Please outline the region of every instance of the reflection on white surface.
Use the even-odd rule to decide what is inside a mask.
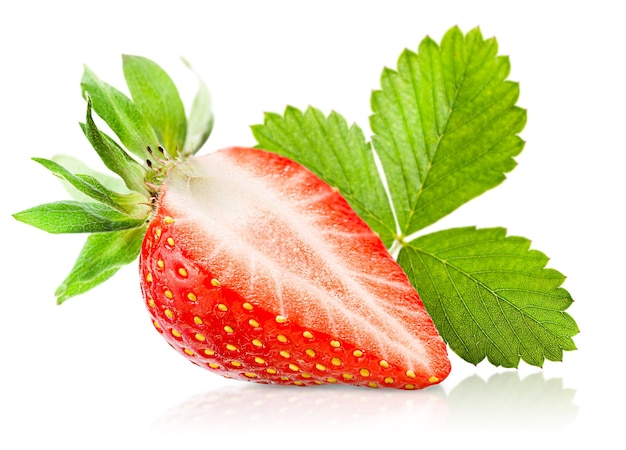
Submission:
[[[575,389],[563,389],[563,384],[560,378],[545,380],[542,372],[530,375],[521,380],[517,372],[505,372],[493,375],[486,381],[475,375],[468,377],[455,386],[447,397],[450,413],[448,424],[455,428],[476,429],[482,426],[501,431],[512,430],[522,427],[534,430],[557,430],[572,422],[577,414],[578,408],[574,403]]]
[[[387,432],[396,429],[428,432],[447,429],[474,430],[483,426],[492,430],[512,430],[520,426],[554,430],[562,428],[573,421],[579,411],[573,400],[576,391],[563,388],[562,379],[554,378],[546,381],[542,373],[532,374],[521,380],[517,371],[493,374],[486,382],[476,374],[464,379],[447,393],[439,386],[420,391],[379,390],[341,386],[329,386],[306,388],[245,384],[213,390],[193,397],[173,408],[153,424],[153,432],[196,433],[218,435],[231,435],[242,432],[267,433],[303,433],[322,429],[326,432],[340,431],[344,433],[367,430],[382,424]]]

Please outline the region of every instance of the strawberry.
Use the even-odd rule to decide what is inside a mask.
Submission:
[[[449,369],[445,347],[413,286],[379,239],[355,213],[341,195],[301,165],[275,154],[248,148],[229,148],[181,163],[170,169],[144,240],[140,260],[142,289],[155,325],[169,343],[195,363],[232,377],[276,383],[315,384],[341,381],[361,385],[411,388],[428,386],[445,378]]]
[[[171,95],[173,87],[160,68],[144,58],[125,58],[125,73],[134,102],[99,80],[87,70],[83,82],[88,102],[87,122],[82,128],[108,167],[117,172],[133,192],[114,192],[103,177],[73,173],[54,161],[36,160],[98,203],[62,202],[40,206],[14,215],[20,220],[52,232],[93,231],[72,273],[57,292],[60,302],[108,278],[119,265],[139,257],[141,289],[154,327],[175,350],[197,365],[231,378],[264,383],[304,385],[342,383],[373,387],[422,388],[441,382],[450,371],[446,347],[412,284],[376,234],[361,220],[341,194],[300,164],[276,154],[257,149],[233,147],[198,156],[186,148],[185,131],[172,132],[172,122],[184,122],[177,129],[187,130],[186,117],[170,112],[164,120],[148,103],[147,85],[156,78]],[[129,151],[146,158],[142,167],[98,128],[91,117],[91,105],[112,128]],[[205,141],[213,118],[205,115],[206,128],[194,151]],[[155,130],[155,136],[146,131],[145,123]],[[118,115],[123,109],[133,114]]]

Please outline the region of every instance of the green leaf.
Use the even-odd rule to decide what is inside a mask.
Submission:
[[[393,214],[375,162],[373,153],[360,128],[356,125],[348,126],[344,118],[334,111],[327,117],[317,109],[310,107],[303,113],[294,107],[287,107],[284,116],[272,113],[266,114],[262,125],[253,125],[252,130],[260,148],[283,155],[304,165],[329,184],[336,187],[362,219],[366,221],[372,229],[378,233],[385,244],[390,245],[394,240],[396,228]]]
[[[134,218],[121,213],[110,207],[103,204],[97,203],[70,201],[60,201],[41,205],[19,212],[12,216],[18,220],[51,233],[83,233],[106,232],[139,227],[145,222],[144,218]]]
[[[54,161],[41,158],[33,158],[33,160],[40,163],[54,174],[70,183],[75,188],[90,198],[119,211],[125,214],[133,215],[137,214],[140,217],[147,217],[151,208],[147,205],[141,205],[146,202],[144,197],[136,193],[120,194],[110,190],[103,185],[95,178],[89,175],[81,174],[73,174],[59,164]]]
[[[70,155],[63,154],[59,154],[52,157],[51,160],[62,166],[70,172],[76,174],[78,173],[88,175],[98,180],[102,185],[111,190],[122,193],[130,193],[131,191],[120,177],[107,174],[91,169],[91,168],[78,159]],[[70,184],[68,187],[66,182],[66,186],[75,200],[87,201],[88,197],[77,191]],[[140,165],[142,172],[144,169]]]
[[[469,227],[440,231],[418,238],[401,250],[398,261],[418,290],[426,307],[442,337],[457,354],[469,362],[476,364],[486,357],[492,364],[507,367],[517,367],[521,359],[532,365],[541,366],[545,360],[561,361],[563,350],[575,350],[571,337],[579,332],[576,322],[564,311],[573,303],[569,293],[560,287],[565,277],[555,270],[545,267],[549,259],[542,253],[530,248],[530,241],[524,238],[507,236],[504,228],[480,229]]]
[[[91,144],[107,167],[122,178],[129,189],[142,194],[148,198],[152,196],[145,182],[147,174],[147,170],[137,162],[129,155],[112,139],[104,133],[99,130],[94,121],[91,114],[91,107],[92,103],[90,98],[88,98],[87,107],[86,123],[80,126]]]
[[[139,56],[123,55],[123,72],[134,103],[152,126],[165,150],[170,156],[175,156],[183,149],[187,131],[187,122],[183,104],[178,91],[174,83],[167,73],[158,65],[149,59]]]
[[[121,267],[134,261],[139,253],[145,231],[145,227],[131,229],[109,233],[93,234],[89,236],[71,272],[55,292],[59,305],[69,298],[84,293],[105,281],[115,274]]]
[[[496,39],[483,40],[480,30],[474,29],[464,36],[456,26],[445,35],[440,46],[429,38],[423,39],[417,54],[406,49],[399,58],[397,70],[385,69],[381,78],[381,90],[373,92],[371,101],[374,114],[370,117],[374,147],[380,156],[402,233],[409,235],[435,222],[468,201],[501,183],[505,178],[504,174],[515,167],[514,157],[523,149],[523,142],[517,135],[525,126],[526,112],[515,105],[519,94],[518,84],[505,80],[509,73],[509,59],[498,55]]]
[[[198,89],[193,101],[190,113],[188,119],[188,127],[185,145],[185,150],[193,154],[197,153],[207,140],[210,135],[213,128],[214,118],[211,96],[207,86],[202,79],[187,61],[183,59],[184,64],[195,74],[198,81]]]
[[[129,151],[137,156],[142,160],[150,159],[152,155],[147,151],[147,147],[154,149],[158,148],[159,142],[149,122],[130,99],[120,91],[99,79],[89,68],[85,66],[81,84],[82,91],[86,98],[91,100],[94,110],[107,124]],[[157,161],[152,162],[158,166]]]

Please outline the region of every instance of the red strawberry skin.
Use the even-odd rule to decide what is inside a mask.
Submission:
[[[234,147],[185,161],[171,168],[162,189],[140,255],[141,288],[155,326],[165,339],[192,362],[227,377],[264,383],[306,385],[336,383],[407,389],[423,388],[443,381],[451,370],[445,346],[414,288],[381,242],[336,190],[294,161],[260,150]]]

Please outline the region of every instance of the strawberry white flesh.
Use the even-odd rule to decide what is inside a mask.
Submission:
[[[353,211],[341,195],[302,166],[272,153],[242,148],[230,148],[179,163],[172,168],[162,189],[157,214],[165,213],[176,221],[173,232],[178,250],[199,267],[207,269],[219,282],[252,304],[308,329],[317,330],[375,354],[382,360],[423,376],[434,382],[444,379],[450,371],[446,348],[417,293],[377,236]]]

